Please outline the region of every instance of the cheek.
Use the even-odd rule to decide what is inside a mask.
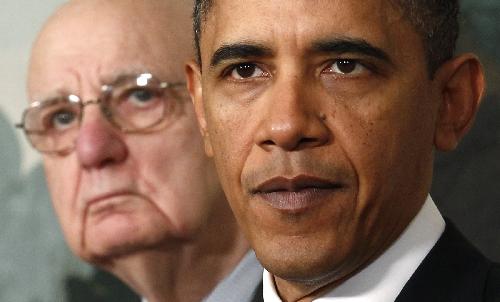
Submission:
[[[415,183],[415,179],[426,179],[431,171],[433,131],[433,108],[428,96],[410,89],[406,91],[401,90],[396,93],[374,96],[370,96],[370,102],[366,101],[362,107],[338,107],[336,111],[336,137],[355,170],[359,183],[358,199],[362,207],[375,200],[375,196],[389,197],[396,193],[402,196],[415,193],[407,184]]]
[[[134,159],[137,170],[140,189],[155,205],[172,225],[174,233],[181,237],[190,236],[194,233],[205,223],[213,205],[214,195],[220,194],[220,188],[211,163],[204,153],[201,139],[197,129],[188,125],[184,126],[178,125],[149,138],[148,142],[129,144],[138,147],[131,152],[141,155]]]
[[[210,143],[214,151],[213,157],[218,169],[219,175],[221,175],[221,182],[227,182],[228,179],[240,179],[233,176],[237,176],[242,165],[242,161],[248,151],[249,145],[251,141],[247,139],[251,124],[247,120],[248,112],[242,114],[241,106],[232,105],[230,100],[225,97],[217,95],[208,101],[210,105],[206,110],[207,123]]]
[[[252,148],[255,148],[253,137],[253,133],[255,128],[255,122],[248,117],[255,116],[246,110],[234,109],[228,110],[218,110],[210,113],[208,121],[210,140],[214,153],[213,157],[222,186],[233,209],[237,213],[244,210],[245,203],[241,200],[245,194],[242,187],[241,180],[242,174],[246,166],[250,164],[253,165],[258,164],[251,161]]]
[[[43,162],[45,171],[47,185],[49,189],[53,203],[57,212],[58,212],[71,208],[76,203],[78,184],[80,176],[79,166],[75,156],[71,155],[63,158],[45,158]]]

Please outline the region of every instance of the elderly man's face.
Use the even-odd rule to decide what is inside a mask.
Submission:
[[[367,1],[319,0],[313,1],[217,0],[203,27],[201,43],[202,70],[191,72],[191,87],[199,117],[205,136],[207,152],[213,155],[225,192],[237,217],[263,265],[278,277],[294,281],[338,280],[351,273],[385,249],[395,238],[419,209],[427,194],[432,172],[432,155],[439,101],[436,85],[429,77],[421,39],[391,1],[373,0]]]
[[[49,189],[66,238],[73,251],[88,261],[100,261],[111,257],[161,245],[171,248],[195,237],[224,199],[213,168],[205,156],[192,105],[185,92],[166,126],[157,131],[143,134],[124,134],[108,122],[96,105],[86,106],[82,123],[76,142],[75,150],[66,156],[46,155],[44,161]],[[101,85],[121,75],[149,71],[164,82],[183,82],[183,62],[190,53],[190,36],[177,30],[175,26],[188,26],[189,16],[175,17],[178,13],[174,4],[171,8],[172,19],[138,5],[136,9],[107,7],[105,2],[98,10],[85,8],[66,11],[54,20],[36,44],[30,71],[29,92],[32,99],[40,100],[68,93],[75,94],[86,100],[99,98]]]

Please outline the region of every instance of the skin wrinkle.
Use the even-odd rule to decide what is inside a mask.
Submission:
[[[102,115],[99,106],[86,106],[75,149],[67,155],[44,155],[43,160],[54,207],[66,239],[73,252],[84,260],[111,272],[151,302],[164,301],[173,297],[177,301],[199,301],[211,291],[218,282],[230,272],[248,251],[248,245],[239,230],[221,191],[212,162],[204,156],[202,144],[191,103],[187,101],[180,101],[166,123],[150,132],[138,134],[124,133],[118,130]],[[77,94],[83,101],[99,98],[101,84],[112,84],[114,78],[124,73],[149,72],[162,81],[182,82],[184,61],[189,58],[190,37],[186,32],[189,22],[189,4],[178,1],[86,0],[74,0],[62,7],[46,24],[34,45],[28,81],[29,96],[33,99],[63,93]],[[117,192],[117,197],[106,198],[91,206],[87,201]],[[214,242],[214,235],[222,232],[226,235]]]
[[[263,265],[274,275],[279,294],[287,301],[311,301],[320,292],[331,288],[361,269],[384,251],[400,234],[419,210],[428,192],[432,175],[433,150],[454,139],[459,139],[466,131],[455,134],[440,126],[440,120],[449,118],[460,124],[470,125],[471,120],[458,122],[450,109],[440,110],[441,104],[449,101],[441,92],[452,87],[448,79],[455,76],[466,83],[469,77],[478,81],[476,86],[465,87],[461,92],[455,91],[456,106],[477,109],[480,93],[473,97],[465,90],[482,91],[481,70],[463,77],[463,72],[454,73],[470,64],[479,67],[478,59],[469,55],[460,56],[442,65],[435,78],[429,78],[426,50],[415,28],[385,1],[299,1],[294,3],[258,0],[217,0],[205,20],[203,34],[200,42],[202,62],[208,62],[211,56],[220,46],[243,41],[263,45],[274,53],[269,57],[258,56],[231,60],[231,64],[254,64],[271,76],[237,80],[230,74],[220,74],[226,63],[212,71],[206,66],[192,63],[187,70],[190,90],[208,149],[213,156],[229,202]],[[264,196],[252,195],[252,183],[248,184],[247,177],[256,178],[254,182],[261,183],[276,175],[288,179],[298,174],[326,177],[321,172],[323,166],[342,167],[347,173],[345,192],[337,191],[322,202],[315,202],[305,210],[291,214],[269,205]],[[308,60],[307,51],[315,41],[334,36],[339,33],[357,39],[363,39],[387,52],[395,66],[382,73],[366,71],[359,76],[317,77],[311,70],[323,70],[313,52]],[[301,161],[314,163],[312,172],[305,168]],[[331,181],[339,181],[338,175],[325,175]],[[320,280],[315,286],[308,286],[307,280]],[[320,113],[327,113],[326,121],[319,121]],[[346,59],[332,53],[331,60]],[[290,194],[283,190],[283,201]],[[300,5],[308,6],[308,10],[300,9]],[[245,22],[241,22],[240,15],[245,15]],[[268,175],[261,175],[262,171],[270,171]],[[332,279],[320,279],[329,275]]]
[[[433,78],[435,72],[441,64],[452,57],[455,50],[455,46],[458,34],[458,28],[457,15],[459,12],[459,3],[455,0],[445,4],[441,1],[426,1],[422,3],[418,1],[406,0],[391,0],[387,2],[397,14],[394,18],[395,21],[408,19],[419,33],[426,48],[426,52],[428,68],[430,78]],[[207,0],[196,0],[193,14],[195,34],[195,45],[197,53],[197,62],[201,67],[200,45],[199,41],[205,28],[203,25],[211,15],[210,13],[217,4],[215,1]]]
[[[153,193],[155,192],[154,187],[152,184],[147,184],[146,182],[146,187],[148,187],[150,191],[145,193],[149,194]],[[149,178],[141,177],[138,174],[140,170],[133,170],[136,174],[133,178],[140,180],[143,179],[147,179]],[[103,259],[99,259],[98,262],[103,262]],[[163,215],[165,214],[160,211],[159,213],[163,214]],[[134,166],[133,162],[131,165],[132,166]],[[106,121],[102,121],[106,123],[108,122]],[[169,219],[166,220],[169,221]],[[133,158],[132,160],[134,160]],[[153,203],[152,205],[154,205]],[[167,216],[166,218],[168,218]]]
[[[81,237],[82,242],[81,246],[82,250],[89,248],[86,243],[85,238],[87,238],[85,231],[86,230],[88,229],[89,209],[90,211],[89,205],[85,203],[84,205],[84,209],[82,213],[83,215],[83,220],[82,224],[83,228],[82,239]],[[111,257],[110,259],[106,259],[106,257],[95,256],[97,257],[91,260],[91,261],[96,263],[105,264],[112,264],[111,261]],[[81,177],[83,170],[79,170],[79,174],[80,176],[79,180],[77,184],[78,188],[75,190],[75,194],[78,196],[82,195],[78,192],[80,191]],[[133,170],[133,173],[137,173],[139,171]],[[74,200],[80,200],[80,198],[76,197]],[[135,179],[141,179],[136,176]],[[102,121],[106,123],[108,122],[106,121]],[[107,125],[108,127],[111,125]],[[113,165],[112,162],[111,165]]]

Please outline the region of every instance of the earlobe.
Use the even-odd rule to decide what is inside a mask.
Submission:
[[[482,67],[477,57],[471,54],[464,54],[453,59],[445,63],[437,72],[435,78],[441,86],[441,102],[438,113],[434,141],[436,148],[441,151],[450,151],[456,148],[463,136],[468,132],[472,125],[481,101],[484,89],[484,76]]]
[[[187,83],[187,88],[194,106],[195,112],[199,127],[201,133],[204,141],[205,152],[208,156],[212,156],[213,154],[212,148],[209,135],[207,130],[207,126],[204,107],[203,92],[201,74],[200,66],[193,60],[186,63],[185,67],[185,71]]]

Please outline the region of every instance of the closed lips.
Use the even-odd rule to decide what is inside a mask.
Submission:
[[[274,177],[264,182],[251,191],[252,195],[260,197],[272,207],[277,209],[295,213],[304,211],[329,198],[340,189],[344,186],[340,183],[331,181],[316,177],[304,175],[300,175],[292,178],[282,177]]]
[[[342,187],[342,184],[335,182],[316,177],[303,175],[300,175],[292,178],[280,177],[275,177],[268,180],[259,185],[253,190],[252,189],[252,194],[258,194],[274,192],[278,191],[282,191],[297,192],[302,190],[315,188],[316,189],[338,189]]]

